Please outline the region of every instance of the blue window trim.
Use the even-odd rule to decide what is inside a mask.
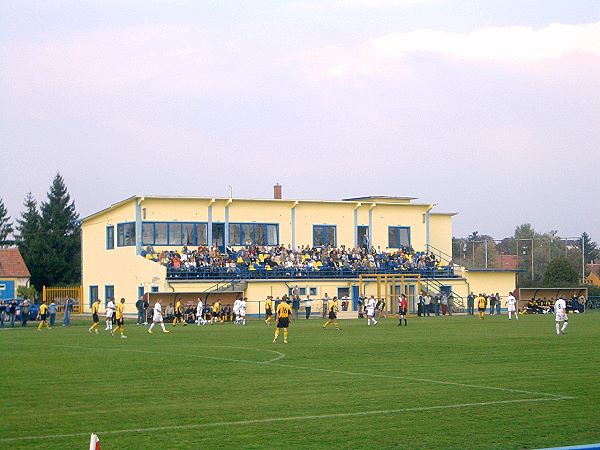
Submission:
[[[114,298],[114,285],[108,284],[110,285],[104,285],[104,292],[105,296],[104,303],[106,305],[109,297]],[[109,288],[112,288],[112,295],[109,295]]]
[[[151,288],[151,292],[154,293],[160,292],[159,291],[159,290],[158,286],[152,286]]]
[[[135,222],[123,222],[117,224],[117,247],[120,247],[135,246]],[[129,244],[125,244],[124,241],[125,238],[124,231],[126,225],[132,226],[133,228],[133,233],[132,231],[133,238],[131,243]]]
[[[114,249],[115,245],[115,234],[114,225],[108,225],[106,228],[106,250],[110,250]]]
[[[152,225],[152,238],[151,242],[144,240],[142,231],[142,246],[150,245],[167,246],[181,247],[187,245],[208,245],[208,223],[206,222],[179,221],[175,222],[161,221],[142,221],[142,230],[143,230],[145,226]],[[181,243],[170,243],[170,231],[171,225],[178,225],[183,231],[183,225],[193,225],[193,242],[190,244],[183,242],[183,233],[181,230]],[[166,243],[156,244],[156,224],[166,224]],[[206,228],[206,233],[204,233],[205,243],[199,244],[198,235],[198,231],[199,225],[204,225]]]
[[[333,224],[313,224],[312,235],[313,248],[314,247],[321,247],[324,245],[316,245],[314,237],[315,237],[315,228],[323,228],[324,230],[329,227],[332,227],[334,230],[334,241],[332,245],[334,247],[338,246],[337,245],[337,225]]]
[[[264,235],[267,240],[266,244],[255,244],[258,245],[266,245],[270,246],[275,245],[279,245],[279,223],[263,222],[229,222],[229,227],[235,226],[239,226],[239,232],[238,234],[241,241],[242,231],[242,225],[248,225],[259,226],[264,227]],[[276,232],[275,237],[276,243],[268,243],[268,226],[275,226]],[[231,232],[229,232],[229,244],[233,246],[246,246],[245,242],[233,242],[231,238]],[[255,242],[255,228],[252,231],[252,241]]]
[[[388,226],[388,248],[400,248],[400,246],[392,246],[390,240],[390,230],[393,229],[399,229],[397,230],[403,229],[407,230],[408,238],[408,244],[407,244],[410,248],[411,244],[411,227],[409,226],[403,226],[399,225],[397,226]]]
[[[98,289],[98,285],[90,285],[89,288],[89,306],[91,309],[93,301],[97,300],[99,294]],[[93,292],[93,291],[95,287],[96,294],[94,297]]]

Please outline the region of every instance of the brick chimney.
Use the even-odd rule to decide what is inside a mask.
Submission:
[[[282,199],[282,187],[278,182],[274,187],[274,199]]]

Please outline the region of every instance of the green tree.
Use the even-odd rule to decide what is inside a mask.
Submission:
[[[41,239],[36,244],[39,248],[41,261],[36,286],[80,283],[81,277],[81,241],[79,216],[71,199],[61,175],[57,173],[47,195],[47,200],[41,203],[40,234]]]
[[[585,231],[581,236],[583,243],[583,248],[585,252],[585,262],[590,263],[596,259],[600,258],[600,250],[597,246],[597,243],[592,241],[589,235]]]
[[[24,203],[25,211],[21,213],[20,219],[17,219],[16,236],[16,242],[23,258],[32,276],[31,283],[36,286],[41,287],[39,278],[41,273],[40,265],[43,257],[41,246],[43,238],[40,226],[41,219],[36,201],[30,191],[26,197]]]
[[[577,285],[579,282],[579,274],[578,272],[565,257],[559,257],[552,260],[549,264],[544,274],[543,281],[544,285],[548,287],[563,287]]]
[[[2,199],[0,197],[0,247],[5,247],[10,245],[14,242],[10,240],[10,237],[13,232],[13,226],[9,216]]]

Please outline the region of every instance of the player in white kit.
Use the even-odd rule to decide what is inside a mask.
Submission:
[[[371,296],[367,302],[366,306],[368,323],[369,327],[370,326],[372,322],[374,326],[378,323],[375,318],[375,312],[377,303],[374,297],[375,296]]]
[[[517,302],[516,298],[511,294],[513,293],[509,293],[506,300],[508,315],[509,320],[512,320],[512,314],[514,313],[516,320],[518,320]]]
[[[239,310],[239,314],[241,323],[245,326],[246,324],[246,302],[247,298],[243,298],[240,303]]]
[[[171,331],[166,330],[164,325],[162,313],[162,307],[160,303],[160,300],[157,300],[153,308],[153,323],[152,323],[147,331],[150,334],[152,334],[152,330],[154,326],[158,323],[160,323],[160,325],[164,333],[168,333]]]
[[[559,335],[562,331],[563,335],[568,325],[568,318],[566,308],[566,303],[564,299],[560,298],[556,301],[554,308],[555,310],[556,334]],[[561,329],[560,324],[561,322],[564,322]]]
[[[113,302],[112,298],[109,298],[107,303],[105,307],[106,311],[106,326],[105,330],[111,331],[112,333],[113,325],[113,315],[115,311],[116,307],[114,302]]]
[[[196,318],[197,316],[196,323],[198,325],[204,325],[208,322],[203,318],[203,304],[202,300],[198,297],[198,302],[196,310]]]
[[[238,325],[240,322],[240,311],[241,299],[237,298],[234,302],[233,308],[233,312],[235,317],[234,324]]]

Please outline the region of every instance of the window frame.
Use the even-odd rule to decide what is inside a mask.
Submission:
[[[313,247],[324,247],[330,245],[333,247],[337,247],[337,224],[313,224],[313,230],[312,237]],[[317,245],[315,238],[315,233],[319,228],[323,236],[327,239],[327,229],[333,229],[333,243],[329,243],[323,244],[323,241]]]
[[[99,295],[99,286],[97,285],[90,285],[89,288],[89,307],[91,308],[94,301],[98,299]],[[94,294],[95,291],[95,296]]]
[[[396,225],[394,226],[388,226],[388,248],[393,249],[398,249],[406,246],[409,247],[411,246],[411,226]],[[398,246],[392,245],[390,232],[391,234],[392,230],[398,230]],[[407,231],[408,244],[402,244],[401,239],[403,229]]]
[[[117,247],[121,247],[136,246],[136,231],[135,222],[124,222],[117,224]],[[125,232],[127,227],[129,230],[129,234],[127,242],[132,242],[130,243],[124,243],[127,236]]]
[[[247,237],[244,229],[249,227],[251,245],[270,246],[275,246],[279,245],[279,224],[270,222],[229,222],[229,245],[236,246],[246,246],[246,240],[243,238]],[[275,242],[269,242],[269,227],[275,227],[274,234]],[[264,238],[264,242],[258,243],[256,238],[257,234],[257,229],[262,229],[262,235]],[[237,239],[233,239],[234,236]]]
[[[107,225],[106,228],[106,249],[109,250],[113,250],[115,247],[115,234],[114,225]]]

